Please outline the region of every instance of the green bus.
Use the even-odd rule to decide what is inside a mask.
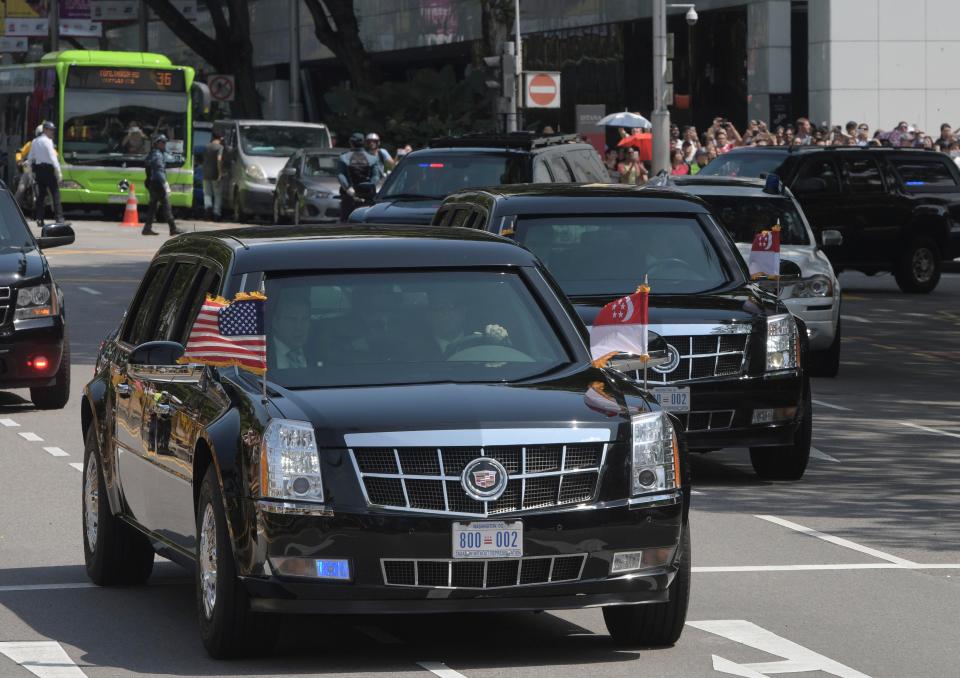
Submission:
[[[146,198],[144,164],[154,134],[163,133],[168,137],[168,181],[172,191],[170,198],[173,207],[192,207],[193,179],[191,97],[194,73],[191,67],[174,66],[166,56],[149,53],[71,50],[47,54],[37,63],[0,67],[0,121],[9,158],[7,172],[8,184],[12,186],[14,151],[34,136],[34,129],[46,119],[57,124],[56,146],[60,155],[63,172],[61,195],[65,207],[91,208],[127,202],[129,184],[136,185],[141,202]]]

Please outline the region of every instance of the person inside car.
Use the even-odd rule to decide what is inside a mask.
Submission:
[[[311,322],[309,301],[306,297],[291,292],[280,296],[269,316],[270,322],[267,351],[268,366],[280,369],[294,369],[308,367],[317,363],[311,354],[307,343]]]

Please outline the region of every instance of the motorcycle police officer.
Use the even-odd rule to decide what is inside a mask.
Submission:
[[[151,229],[159,206],[163,211],[163,216],[168,223],[170,236],[185,232],[176,227],[169,199],[170,188],[166,176],[166,155],[165,151],[167,138],[162,132],[154,137],[152,148],[145,161],[146,179],[146,185],[150,195],[149,207],[141,235],[159,235]]]
[[[349,215],[357,206],[356,189],[360,184],[369,182],[375,185],[384,178],[384,171],[379,158],[364,149],[364,136],[360,133],[353,133],[350,138],[350,144],[351,150],[344,153],[340,156],[338,164],[338,179],[341,185],[340,195],[341,199],[340,218],[342,222],[347,222]]]

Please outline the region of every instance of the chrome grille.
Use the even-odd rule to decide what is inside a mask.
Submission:
[[[0,287],[0,300],[9,300],[11,297],[11,287]]]
[[[8,306],[0,306],[0,324],[4,324],[7,320],[8,310]]]
[[[467,560],[439,559],[380,559],[385,586],[416,587],[489,589],[577,581],[581,578],[587,554],[577,554],[541,557],[526,557],[517,559]]]
[[[413,512],[428,512],[481,517],[586,502],[594,498],[608,443],[575,443],[525,446],[458,447],[429,448],[415,447],[381,448],[350,448],[349,452],[368,505]],[[478,501],[467,495],[461,483],[461,475],[465,466],[477,457],[489,457],[501,463],[509,474],[506,489],[498,499],[491,501]]]
[[[664,336],[665,341],[679,353],[680,359],[676,367],[668,373],[662,373],[653,369],[647,370],[647,382],[654,384],[667,384],[694,380],[741,375],[745,367],[747,350],[750,334],[733,334],[682,336]],[[635,373],[635,380],[642,381],[644,376],[642,370]]]
[[[735,410],[724,410],[720,411],[695,411],[687,413],[673,413],[683,425],[685,431],[704,431],[726,429],[731,428],[733,420],[735,414]]]

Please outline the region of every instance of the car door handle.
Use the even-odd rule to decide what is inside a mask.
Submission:
[[[172,410],[171,405],[162,403],[157,403],[154,407],[155,411],[158,416],[169,416]]]
[[[132,392],[132,386],[126,383],[118,383],[116,386],[116,392],[119,397],[125,398],[130,396]]]

